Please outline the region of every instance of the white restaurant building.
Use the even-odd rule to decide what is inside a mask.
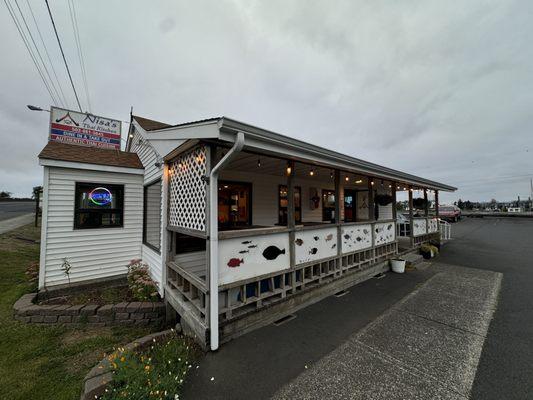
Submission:
[[[39,285],[41,290],[67,284],[67,278],[61,269],[62,259],[68,259],[72,266],[71,282],[86,283],[123,276],[131,259],[142,258],[148,265],[162,297],[179,315],[182,322],[203,346],[215,349],[223,342],[250,330],[270,323],[298,309],[389,269],[388,260],[398,254],[398,238],[396,234],[396,192],[406,190],[413,205],[413,193],[423,193],[426,205],[420,217],[415,217],[410,206],[410,244],[417,245],[439,234],[438,217],[428,215],[428,198],[438,201],[438,191],[454,191],[454,187],[364,161],[228,118],[220,117],[176,125],[169,125],[133,115],[125,151],[112,150],[49,142],[39,156],[44,173],[42,240]],[[102,208],[98,199],[110,200]]]

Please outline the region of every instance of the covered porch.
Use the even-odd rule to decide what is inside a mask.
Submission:
[[[223,142],[187,142],[166,158],[165,178],[168,195],[168,211],[167,222],[168,250],[165,293],[168,300],[202,342],[213,344],[213,332],[209,333],[215,326],[221,342],[276,320],[292,311],[389,269],[387,261],[398,253],[398,236],[396,224],[396,193],[404,190],[412,198],[413,190],[422,190],[427,197],[429,189],[405,180],[401,181],[387,174],[373,174],[328,164],[327,160],[315,161],[250,147],[236,150]],[[428,239],[439,230],[435,219],[426,212],[423,217],[412,217],[410,239],[414,245]],[[209,297],[215,287],[218,294],[215,299]],[[434,194],[438,199],[438,189],[432,188]],[[209,311],[216,308],[216,315]]]

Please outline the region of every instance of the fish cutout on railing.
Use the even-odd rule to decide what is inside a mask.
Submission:
[[[255,248],[258,246],[256,245],[251,245],[247,247],[250,249],[251,248]]]
[[[244,263],[244,259],[232,258],[227,262],[228,267],[233,268],[237,267]]]
[[[329,241],[333,239],[333,234],[330,234],[326,236],[325,241]]]
[[[249,250],[243,250],[238,252],[241,254],[248,253],[249,253]]]
[[[252,243],[252,241],[250,240],[246,240],[248,241],[243,241],[242,244],[244,244],[244,245]]]
[[[312,248],[311,250],[310,248],[309,254],[312,254],[313,255],[317,253],[318,251],[318,249],[316,248]]]
[[[313,238],[316,242],[317,241],[320,239],[318,236],[314,236]]]
[[[345,233],[344,238],[347,240],[351,238],[351,236],[347,234],[346,234]]]
[[[273,246],[268,246],[263,252],[262,254],[264,258],[268,260],[272,260],[276,259],[279,255],[284,254],[285,254],[285,249],[279,249],[278,247],[271,245]]]
[[[295,244],[299,246],[303,245],[304,241],[300,238],[299,238],[295,240]]]

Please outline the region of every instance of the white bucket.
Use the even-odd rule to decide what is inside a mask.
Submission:
[[[394,259],[390,260],[392,271],[396,273],[404,273],[405,271],[406,260],[397,259]]]

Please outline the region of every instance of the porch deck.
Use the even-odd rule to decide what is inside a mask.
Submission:
[[[207,261],[206,250],[202,251],[190,252],[178,254],[174,257],[174,263],[180,267],[184,270],[197,277],[205,282],[206,280],[206,269]]]

